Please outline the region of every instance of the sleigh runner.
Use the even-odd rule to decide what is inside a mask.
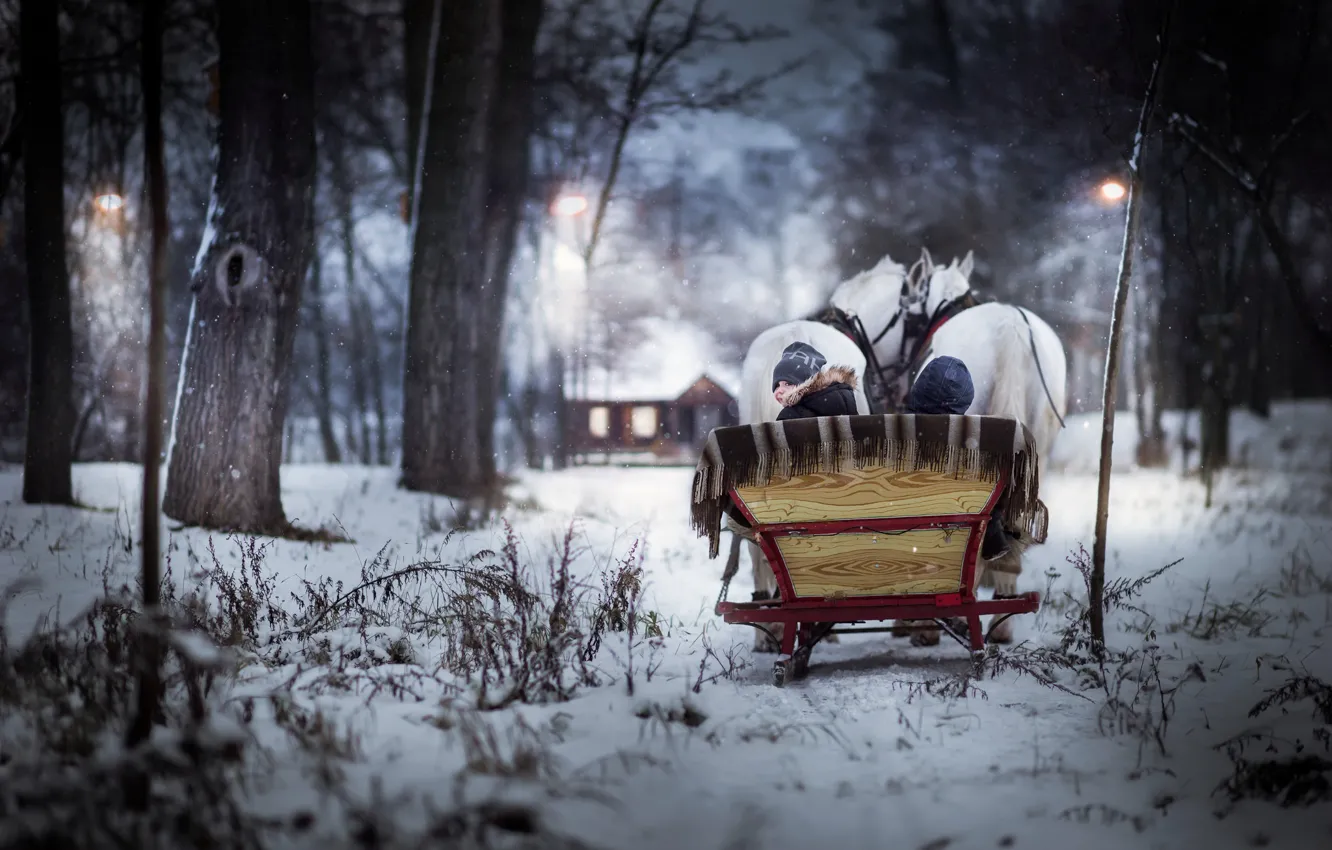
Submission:
[[[715,611],[727,621],[759,627],[781,623],[780,653],[773,669],[777,685],[805,675],[811,649],[839,625],[886,620],[934,620],[956,637],[944,620],[958,617],[966,621],[970,649],[976,654],[984,648],[980,616],[1032,613],[1040,606],[1038,593],[982,601],[977,599],[978,555],[986,524],[1002,498],[1004,524],[1039,542],[1045,537],[1046,512],[1038,497],[1038,463],[1032,435],[1020,422],[1006,417],[883,415],[803,419],[715,429],[710,435],[694,475],[692,523],[699,535],[709,537],[710,558],[719,554],[723,517],[729,530],[757,545],[776,576],[777,598],[743,603],[724,599],[739,560],[732,557]]]

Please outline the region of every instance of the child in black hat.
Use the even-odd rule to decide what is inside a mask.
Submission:
[[[848,367],[834,366],[824,369],[826,358],[806,342],[794,342],[785,349],[773,373],[773,396],[784,408],[778,416],[778,421],[800,418],[848,415],[858,415],[855,397],[856,379],[854,371]]]
[[[927,364],[917,377],[907,396],[905,412],[914,414],[965,415],[974,400],[974,387],[969,371],[960,359],[941,355]],[[982,558],[989,560],[1001,557],[1011,548],[1000,517],[1005,502],[1001,495],[987,526],[980,553]]]

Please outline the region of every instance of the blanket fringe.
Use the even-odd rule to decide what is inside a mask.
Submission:
[[[723,508],[730,489],[767,486],[773,482],[814,473],[883,468],[899,471],[921,469],[943,473],[965,480],[993,479],[1006,472],[1009,476],[1007,506],[1004,518],[1008,527],[1026,530],[1034,540],[1043,541],[1048,520],[1044,505],[1037,498],[1039,484],[1033,452],[999,453],[936,442],[871,438],[856,440],[833,440],[803,444],[795,451],[784,448],[761,454],[752,462],[726,464],[711,460],[707,449],[694,474],[691,525],[697,535],[709,537],[709,558],[719,555]]]

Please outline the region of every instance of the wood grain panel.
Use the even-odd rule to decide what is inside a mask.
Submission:
[[[758,521],[763,524],[980,513],[998,483],[996,479],[979,481],[955,478],[945,473],[933,471],[897,471],[879,468],[835,473],[813,473],[775,482],[765,487],[737,488],[737,493]]]
[[[901,533],[852,532],[832,535],[778,536],[776,541],[798,597],[813,597],[948,593],[960,590],[962,570],[970,529],[919,529]]]

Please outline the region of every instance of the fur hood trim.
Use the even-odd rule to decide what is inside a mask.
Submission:
[[[831,366],[819,372],[803,383],[788,392],[783,401],[783,407],[790,407],[799,403],[805,396],[819,391],[837,383],[843,383],[847,385],[854,391],[858,385],[856,374],[850,367],[842,366]]]

